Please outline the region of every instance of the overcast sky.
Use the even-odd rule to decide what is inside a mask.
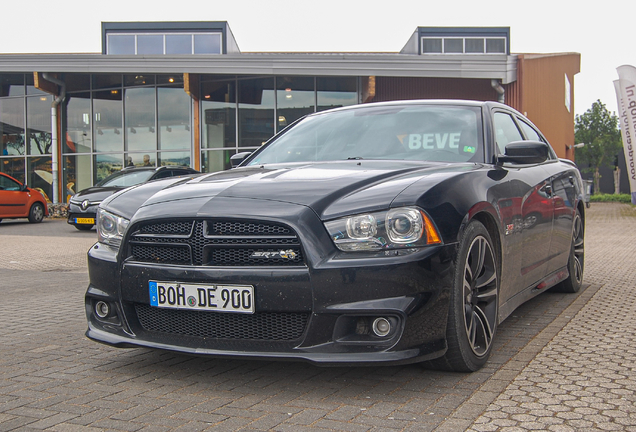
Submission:
[[[528,2],[456,0],[446,1],[407,0],[375,1],[327,0],[258,1],[252,0],[196,0],[184,1],[110,0],[95,2],[83,0],[29,1],[0,0],[1,23],[0,28],[0,53],[81,53],[101,51],[101,21],[228,21],[241,51],[399,52],[417,26],[496,26],[511,27],[511,53],[581,52],[581,71],[575,78],[575,113],[582,114],[598,98],[612,111],[616,111],[616,99],[612,82],[617,78],[616,67],[625,64],[636,66],[636,32],[633,21],[630,28],[625,18],[635,20],[636,0],[609,0],[592,3],[543,0]]]

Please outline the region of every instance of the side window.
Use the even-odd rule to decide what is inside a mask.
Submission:
[[[528,140],[532,140],[536,141],[545,142],[545,141],[540,135],[537,131],[524,121],[519,119],[519,124],[521,127]]]
[[[174,170],[173,175],[174,176],[181,176],[190,174],[190,172],[186,170]]]
[[[528,140],[533,140],[543,142],[549,145],[545,139],[541,136],[537,130],[523,120],[518,119],[521,127]],[[550,146],[550,150],[548,158],[550,160],[557,159],[556,155]]]
[[[504,154],[504,150],[506,145],[511,142],[523,140],[523,138],[511,115],[501,112],[495,112],[493,117],[494,123],[497,150],[499,154]]]
[[[16,182],[11,179],[8,178],[3,176],[0,176],[0,190],[15,191],[21,190],[20,189],[20,185]]]
[[[173,175],[171,170],[164,170],[166,171],[162,171],[157,174],[154,179],[159,179],[171,177]]]

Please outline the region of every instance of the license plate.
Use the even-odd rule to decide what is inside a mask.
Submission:
[[[75,223],[80,224],[95,224],[95,219],[93,218],[75,218]]]
[[[213,285],[155,281],[149,281],[150,305],[158,308],[183,309],[224,312],[245,313],[254,314],[254,287],[242,285]]]

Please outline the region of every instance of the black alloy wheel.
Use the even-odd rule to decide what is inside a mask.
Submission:
[[[563,282],[555,287],[559,292],[574,293],[579,291],[582,285],[583,280],[584,262],[584,224],[579,210],[577,209],[573,222],[571,250],[570,248],[570,255],[567,266],[569,275]]]
[[[44,212],[44,207],[41,203],[37,202],[32,205],[32,206],[30,210],[28,218],[30,223],[39,223],[43,220],[45,211]]]
[[[497,257],[490,235],[484,225],[478,221],[472,221],[467,227],[460,242],[456,264],[454,286],[451,292],[450,307],[447,329],[447,339],[448,349],[444,357],[430,363],[435,367],[460,372],[471,372],[480,369],[486,362],[490,354],[496,331],[498,319],[499,274]]]

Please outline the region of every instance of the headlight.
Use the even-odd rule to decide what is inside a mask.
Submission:
[[[97,224],[98,242],[106,244],[116,247],[119,247],[126,229],[129,223],[129,220],[111,213],[99,207],[97,214]]]
[[[441,239],[437,230],[432,222],[425,212],[415,207],[404,207],[386,211],[356,215],[327,222],[325,225],[335,245],[342,251],[377,251],[387,249],[419,247],[432,244],[441,244]]]

